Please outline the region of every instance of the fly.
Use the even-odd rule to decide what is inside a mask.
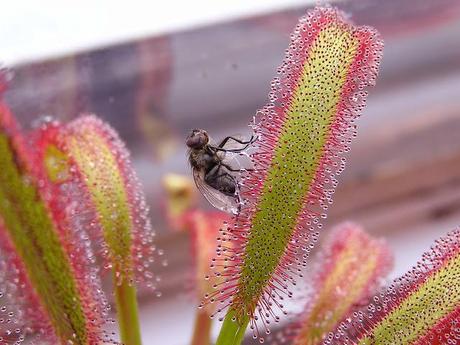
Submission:
[[[239,192],[239,187],[236,174],[249,169],[241,169],[233,167],[226,158],[226,153],[240,153],[247,149],[255,140],[253,135],[247,142],[231,136],[226,137],[216,146],[211,144],[209,136],[205,130],[199,129],[194,129],[186,139],[186,144],[189,149],[189,162],[192,168],[193,176],[197,187],[203,195],[214,207],[223,211],[235,214],[239,211],[241,203]],[[226,145],[232,141],[241,147],[233,148],[226,148]]]

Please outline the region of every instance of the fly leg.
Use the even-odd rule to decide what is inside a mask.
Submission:
[[[230,152],[236,153],[241,152],[247,149],[249,145],[253,143],[255,140],[254,136],[252,135],[249,141],[243,141],[236,138],[230,136],[223,139],[221,143],[216,147],[212,147],[217,151]],[[239,149],[225,149],[224,147],[225,145],[230,139],[241,144],[246,146]]]
[[[252,135],[249,141],[243,141],[239,139],[235,138],[231,136],[224,138],[218,146],[219,148],[223,148],[224,146],[230,139],[235,141],[235,142],[239,143],[243,145],[248,145],[254,142],[254,136]]]

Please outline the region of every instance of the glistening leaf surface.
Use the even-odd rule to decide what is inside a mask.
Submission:
[[[278,319],[272,306],[282,307],[283,295],[290,295],[288,284],[295,281],[293,277],[305,263],[306,256],[317,237],[318,220],[329,203],[337,182],[335,175],[342,171],[344,161],[338,157],[347,149],[354,130],[354,121],[362,109],[366,95],[363,89],[375,81],[383,44],[374,30],[364,27],[354,27],[338,10],[331,8],[316,8],[300,21],[294,32],[283,64],[279,69],[279,77],[273,81],[270,102],[256,116],[253,127],[258,140],[253,158],[254,170],[244,175],[241,189],[244,204],[240,213],[223,233],[222,237],[235,243],[235,249],[221,249],[218,259],[229,268],[223,274],[226,278],[221,291],[210,297],[211,301],[218,300],[232,309],[240,321],[248,317],[266,320],[271,317]],[[299,260],[297,255],[304,251],[304,258]]]
[[[77,344],[87,344],[89,339],[87,328],[90,322],[86,317],[72,266],[62,244],[57,227],[38,187],[36,177],[30,175],[23,149],[20,145],[20,135],[9,112],[5,107],[0,106],[0,164],[1,168],[0,177],[0,215],[3,225],[2,229],[6,232],[2,241],[11,241],[25,271],[27,278],[26,284],[30,284],[37,301],[36,307],[44,311],[43,318],[48,319],[56,336],[60,341],[65,342],[70,340]],[[37,320],[41,323],[47,323],[43,320]]]
[[[358,42],[349,33],[332,25],[321,31],[310,49],[310,58],[304,66],[304,71],[298,83],[291,105],[288,109],[285,120],[263,188],[257,210],[253,218],[251,232],[248,239],[240,284],[242,288],[240,296],[244,305],[250,305],[256,302],[270,279],[294,231],[298,216],[303,206],[303,202],[312,184],[315,173],[324,152],[324,145],[336,114],[342,88],[348,71],[355,54]],[[259,263],[255,268],[254,262]]]
[[[80,120],[79,125],[74,125],[72,131],[66,137],[67,149],[83,177],[93,201],[100,222],[110,255],[116,271],[125,273],[132,271],[131,242],[131,230],[132,226],[127,194],[125,189],[124,180],[115,157],[108,144],[107,139],[101,135],[96,126],[92,127],[91,124]]]
[[[452,343],[457,339],[458,331],[455,327],[446,327],[446,322],[458,323],[458,311],[460,304],[460,229],[456,229],[436,242],[432,249],[424,254],[420,262],[411,270],[402,277],[397,279],[382,293],[374,298],[373,302],[365,309],[361,313],[357,313],[352,320],[343,323],[336,336],[330,339],[326,344],[393,344],[397,345],[410,344],[434,344],[438,342],[445,344]]]
[[[153,240],[154,234],[148,216],[148,211],[141,186],[131,165],[127,149],[117,134],[109,125],[92,115],[85,115],[65,125],[50,126],[47,130],[47,138],[43,142],[44,160],[49,178],[58,185],[70,176],[81,192],[78,197],[86,206],[86,218],[91,227],[91,235],[103,259],[105,269],[111,268],[118,283],[124,281],[130,284],[134,281],[145,281],[149,287],[154,288],[153,277],[150,267],[155,260]],[[50,135],[56,130],[56,135]]]
[[[329,234],[328,240],[317,259],[315,273],[313,280],[313,291],[311,297],[307,302],[296,327],[294,345],[312,345],[321,344],[324,337],[336,328],[343,319],[348,316],[353,307],[367,301],[377,290],[383,277],[387,274],[392,264],[392,254],[384,241],[373,238],[356,225],[349,223],[340,225]]]

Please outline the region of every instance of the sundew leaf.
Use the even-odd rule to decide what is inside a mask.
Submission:
[[[277,309],[283,307],[283,297],[291,295],[288,284],[295,283],[295,275],[299,275],[311,248],[318,238],[319,219],[323,217],[337,184],[336,175],[343,170],[345,159],[340,157],[349,147],[350,141],[355,133],[355,120],[362,111],[367,94],[364,89],[375,82],[384,44],[376,31],[368,27],[355,27],[338,9],[318,7],[302,18],[293,33],[283,63],[278,70],[278,76],[272,81],[268,104],[257,113],[252,126],[258,139],[252,159],[255,169],[242,175],[241,193],[244,204],[227,229],[223,230],[222,237],[235,243],[234,248],[221,250],[219,260],[228,267],[225,273],[226,281],[215,294],[208,296],[207,302],[218,301],[222,307],[231,306],[226,318],[235,319],[241,326],[252,320],[251,328],[257,327],[255,320],[262,320],[265,327],[271,319],[278,320]],[[255,338],[261,333],[255,328]]]
[[[290,335],[294,339],[292,343],[296,345],[312,345],[321,344],[325,336],[336,328],[349,314],[356,306],[367,302],[371,296],[375,293],[392,266],[393,259],[390,250],[383,240],[373,238],[367,234],[357,225],[350,223],[340,225],[330,233],[328,239],[317,258],[312,287],[313,291],[308,299],[304,310],[295,324]]]
[[[95,116],[87,115],[79,118],[68,124],[50,123],[43,129],[38,140],[43,161],[48,177],[56,186],[71,179],[79,193],[75,198],[82,201],[86,209],[80,213],[85,213],[84,221],[89,225],[92,239],[99,243],[99,252],[104,260],[104,268],[115,272],[117,282],[145,282],[147,286],[155,289],[154,278],[150,268],[155,259],[156,248],[153,244],[154,233],[152,229],[145,200],[140,183],[131,165],[128,152],[124,144],[113,129]]]
[[[79,118],[68,124],[62,125],[56,122],[45,124],[37,139],[42,165],[47,173],[47,178],[53,186],[58,187],[62,184],[72,184],[74,193],[72,198],[78,201],[85,209],[77,209],[75,220],[86,225],[96,251],[101,255],[104,270],[111,270],[121,341],[126,344],[141,344],[141,337],[137,297],[138,282],[155,291],[157,278],[150,269],[156,257],[156,249],[153,244],[154,233],[151,226],[147,208],[141,186],[131,165],[128,152],[124,144],[113,129],[95,116],[87,115]],[[158,251],[159,257],[163,253]]]
[[[14,118],[3,103],[0,107],[0,223],[0,250],[2,266],[10,271],[4,276],[8,301],[18,313],[28,332],[38,335],[41,343],[61,344],[92,344],[108,340],[102,328],[106,321],[107,306],[97,276],[97,271],[91,267],[91,254],[88,250],[83,231],[67,227],[68,223],[65,210],[69,200],[58,198],[42,177],[42,171],[35,165],[31,152],[20,132]],[[24,340],[22,335],[18,341]]]
[[[457,306],[457,308],[439,321],[423,336],[422,336],[414,342],[414,345],[427,345],[425,344],[435,345],[456,344],[460,338],[460,306]]]
[[[329,337],[324,344],[338,344],[342,345],[353,344],[367,345],[372,344],[391,344],[395,345],[416,344],[457,344],[459,337],[460,280],[460,227],[437,241],[434,245],[409,272],[397,279],[384,291],[374,297],[373,302],[360,312],[355,313],[349,321],[344,322],[334,336]]]

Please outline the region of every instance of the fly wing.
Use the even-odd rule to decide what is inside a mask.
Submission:
[[[234,169],[252,169],[252,162],[250,158],[250,154],[254,151],[254,144],[255,140],[252,135],[250,138],[237,134],[236,135],[232,135],[232,137],[244,142],[252,141],[252,143],[242,144],[232,139],[228,140],[222,148],[227,152],[220,152],[224,154],[222,158],[224,163],[230,166]],[[232,150],[240,151],[238,150],[245,149],[239,152],[232,152]]]
[[[195,183],[198,189],[211,205],[220,210],[229,213],[236,214],[238,210],[238,202],[236,197],[231,197],[224,194],[208,185],[204,180],[204,171],[196,169],[193,169],[193,175]]]

